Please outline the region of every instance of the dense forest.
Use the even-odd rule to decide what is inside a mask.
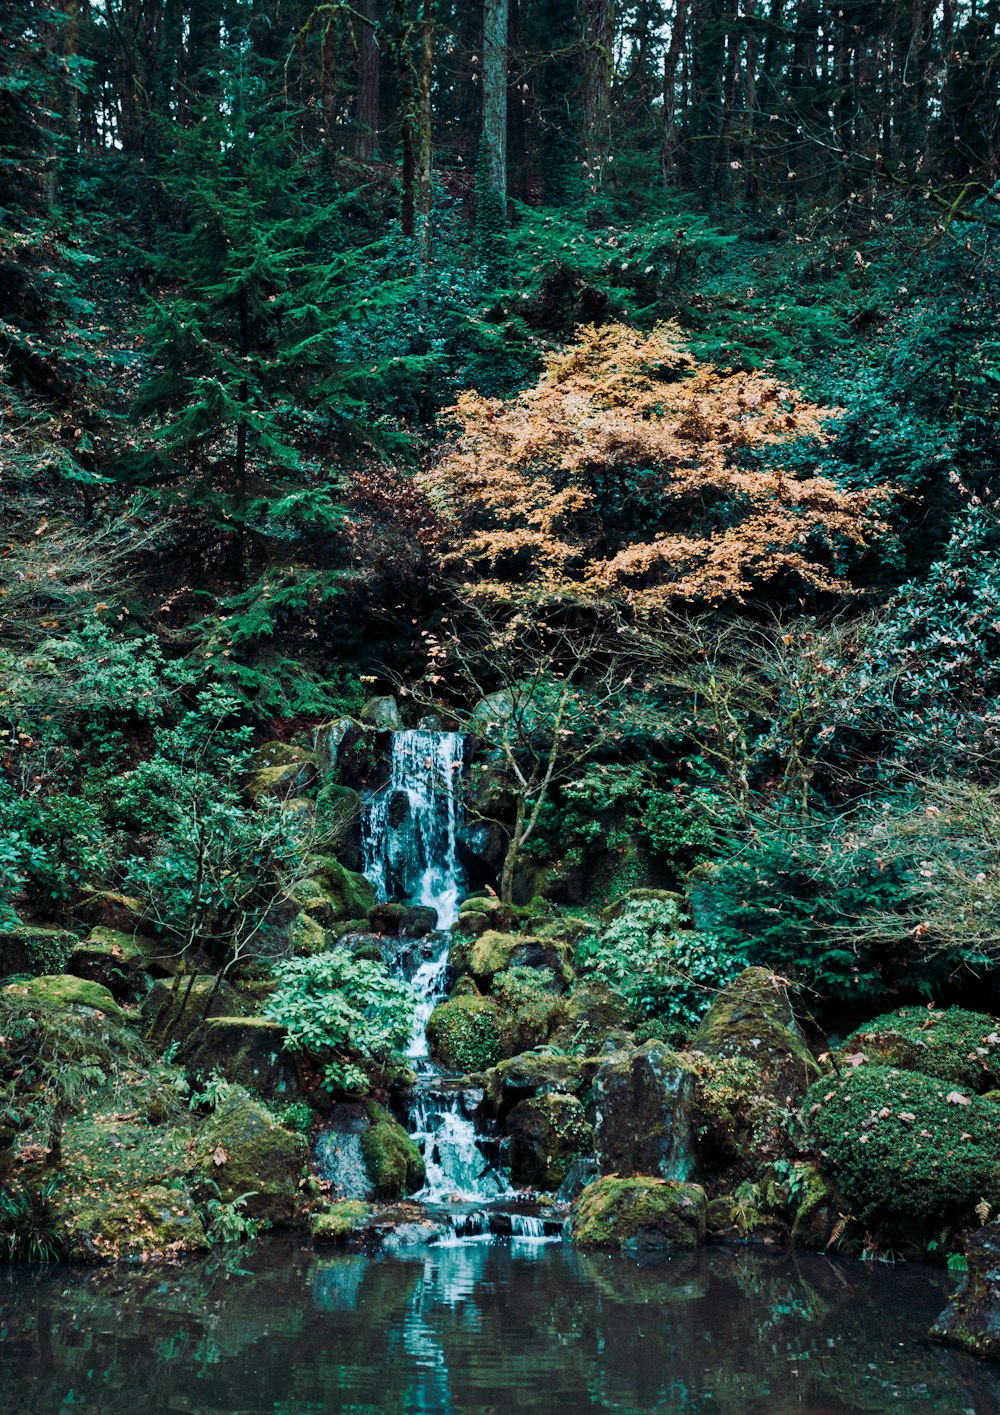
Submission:
[[[0,997],[1,1236],[14,1255],[44,1247],[64,1143],[96,1087],[162,1089],[191,1030],[182,1012],[265,1008],[306,1077],[283,1127],[311,1134],[315,1094],[386,1097],[413,1008],[372,950],[332,947],[338,938],[401,927],[361,874],[358,815],[391,729],[428,723],[468,734],[467,940],[557,937],[568,969],[612,998],[633,1045],[688,1046],[713,998],[752,967],[781,982],[810,1038],[843,1035],[896,1008],[904,1029],[941,1023],[974,1050],[1000,1000],[1000,529],[994,480],[1000,461],[1000,4],[995,0],[330,0],[7,0],[0,51],[0,443],[3,482],[0,623]],[[963,1124],[965,1188],[952,1175],[901,1180],[851,1154],[837,1173],[869,1248],[966,1221],[1000,1167],[995,1130],[928,1096],[940,1125]],[[454,1070],[478,1072],[560,1035],[537,972],[474,962],[430,1037]],[[770,1191],[717,1142],[714,1171],[757,1186],[739,1213],[795,1207],[814,1146],[836,1152],[839,1119],[811,1141],[777,1123],[774,1097],[749,1146],[772,1156]],[[97,1039],[66,1000],[67,977],[112,987],[115,1015]],[[122,1040],[145,968],[163,1005],[142,1042]],[[214,1125],[224,1106],[189,1057],[184,1105]],[[715,1077],[712,1105],[738,1107],[739,1069]],[[957,1084],[983,1092],[998,1083],[986,1062]],[[216,1191],[214,1219],[241,1227]],[[872,1064],[862,1110],[885,1079]]]

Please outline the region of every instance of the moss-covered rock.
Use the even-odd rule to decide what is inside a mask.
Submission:
[[[851,1034],[837,1050],[836,1055],[841,1066],[858,1064],[861,1059],[904,1070],[915,1071],[984,1093],[1000,1085],[1000,1024],[990,1016],[956,1007],[942,1009],[911,1007],[875,1018]]]
[[[97,982],[108,989],[119,1002],[134,1003],[149,990],[151,976],[170,976],[166,965],[172,961],[163,946],[154,940],[146,939],[101,926],[91,931],[87,938],[77,944],[66,963],[66,971],[75,976]]]
[[[655,1175],[668,1180],[686,1180],[693,1166],[694,1072],[687,1059],[654,1041],[644,1046],[616,1053],[604,1060],[593,1079],[592,1104],[598,1158],[604,1173]]]
[[[503,1115],[519,1102],[539,1096],[554,1093],[578,1095],[590,1085],[601,1063],[599,1058],[583,1058],[538,1052],[527,1052],[503,1061],[489,1071],[485,1079],[487,1093],[494,1110]]]
[[[102,1013],[118,1021],[123,1020],[123,1013],[108,989],[95,982],[70,975],[49,975],[9,984],[3,990],[5,995],[31,1007],[54,1012],[70,1010],[86,1013]]]
[[[395,1201],[422,1188],[425,1176],[424,1164],[419,1150],[403,1128],[384,1108],[369,1102],[366,1108],[371,1125],[361,1132],[361,1150],[374,1198],[386,1201]]]
[[[549,1191],[556,1191],[564,1181],[574,1160],[592,1152],[594,1143],[593,1128],[579,1099],[569,1094],[547,1093],[517,1103],[507,1117],[506,1132],[510,1138],[509,1155],[510,1172],[514,1183]]]
[[[586,1187],[573,1206],[572,1233],[574,1241],[583,1246],[609,1246],[631,1251],[655,1248],[696,1247],[705,1241],[707,1207],[705,1193],[701,1186],[667,1181],[647,1176],[627,1178],[607,1176]]]
[[[337,1245],[345,1243],[354,1235],[363,1230],[370,1212],[368,1204],[359,1200],[343,1200],[329,1205],[311,1218],[309,1228],[311,1240],[315,1246]]]
[[[435,908],[419,905],[392,902],[388,903],[376,903],[370,912],[370,926],[376,932],[408,939],[422,938],[435,929],[437,924],[437,914]]]
[[[806,1097],[803,1113],[817,1147],[819,1167],[836,1183],[856,1216],[871,1227],[890,1234],[919,1235],[944,1223],[972,1223],[976,1204],[984,1198],[991,1202],[1000,1191],[1000,1129],[995,1106],[972,1092],[951,1087],[947,1081],[869,1063],[817,1083]]]
[[[299,1062],[284,1049],[285,1032],[281,1024],[259,1017],[230,1017],[220,1016],[199,1023],[189,1035],[178,1054],[178,1060],[191,1074],[205,1076],[217,1072],[227,1079],[263,1096],[270,1101],[290,1099],[302,1092],[302,1078]]]
[[[362,745],[370,734],[366,726],[350,716],[343,716],[320,726],[316,731],[314,741],[315,755],[319,769],[324,777],[333,777],[343,781],[354,776],[352,767]]]
[[[362,874],[347,869],[339,860],[332,856],[317,857],[310,879],[324,891],[330,911],[327,926],[338,920],[356,920],[367,917],[375,902],[375,891],[370,881]]]
[[[360,793],[350,787],[337,782],[327,782],[317,793],[315,802],[317,822],[330,851],[339,855],[349,853],[352,858],[351,863],[360,856],[362,803]]]
[[[545,970],[551,973],[560,992],[572,981],[574,975],[570,960],[570,948],[558,939],[540,939],[525,935],[504,933],[490,929],[472,943],[467,952],[467,968],[480,987],[489,988],[495,976],[514,967]]]
[[[494,1066],[503,1057],[502,1018],[500,1010],[493,999],[479,996],[465,996],[447,1000],[435,1009],[428,1022],[426,1030],[431,1053],[449,1069],[464,1072],[479,1072]]]
[[[16,924],[0,933],[0,979],[23,974],[60,974],[64,972],[68,961],[78,942],[77,936],[68,929],[38,925]]]
[[[390,695],[374,696],[366,701],[360,713],[360,721],[380,732],[394,732],[403,730],[403,724],[396,698]]]
[[[625,1044],[628,1030],[628,1011],[622,1000],[601,983],[576,984],[562,1000],[553,1020],[552,1043],[564,1050],[578,1051],[587,1054],[595,1054],[603,1050],[608,1043],[617,1048]]]
[[[759,966],[746,969],[718,995],[705,1015],[691,1044],[691,1050],[713,1059],[746,1058],[758,1068],[761,1082],[773,1096],[787,1105],[797,1102],[819,1073],[819,1066],[809,1049],[796,1019],[783,984],[775,975]]]
[[[268,796],[284,799],[299,795],[309,787],[316,778],[316,764],[314,755],[301,748],[279,742],[268,742],[255,751],[250,762],[250,772],[246,789],[251,799],[255,801]]]
[[[164,1261],[205,1252],[210,1245],[194,1199],[184,1188],[153,1186],[139,1190],[104,1189],[100,1194],[92,1192],[73,1195],[63,1208],[56,1229],[56,1241],[61,1255],[71,1261],[92,1263]]]
[[[988,1360],[1000,1360],[1000,1223],[993,1222],[967,1236],[965,1246],[966,1270],[961,1283],[946,1309],[938,1318],[930,1333],[934,1338]]]
[[[74,908],[74,916],[91,926],[101,926],[130,935],[142,932],[146,916],[146,907],[143,901],[135,896],[128,896],[114,891],[84,887],[79,901]]]
[[[140,1011],[141,1023],[149,1040],[165,1045],[171,1041],[182,1043],[209,1016],[240,1017],[246,1010],[235,988],[225,979],[216,988],[216,978],[208,974],[193,974],[187,977],[156,981],[143,1001]]]
[[[800,1165],[793,1203],[794,1215],[791,1230],[791,1239],[796,1246],[817,1250],[827,1250],[837,1229],[842,1226],[842,1216],[848,1209],[834,1183],[813,1164],[805,1163]]]
[[[251,1217],[265,1219],[273,1224],[287,1224],[295,1217],[298,1188],[308,1149],[306,1138],[281,1126],[269,1111],[246,1090],[235,1086],[205,1121],[198,1138],[197,1159],[204,1176],[218,1184],[222,1200],[229,1202],[241,1195],[247,1195],[246,1211]]]

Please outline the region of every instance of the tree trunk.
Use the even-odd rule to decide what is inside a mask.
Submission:
[[[664,56],[663,103],[664,114],[661,153],[661,168],[665,179],[669,180],[677,167],[679,154],[678,95],[677,81],[679,64],[685,49],[687,10],[688,0],[676,0],[672,18],[669,44]]]
[[[419,19],[420,41],[416,89],[415,118],[415,161],[416,233],[421,257],[426,262],[430,253],[430,230],[433,199],[432,165],[433,151],[433,109],[432,100],[434,57],[435,0],[422,0]]]
[[[505,208],[508,188],[507,169],[507,116],[509,0],[483,0],[483,108],[481,158],[484,168],[483,177],[490,192],[494,193],[501,207]]]
[[[582,92],[584,146],[589,182],[594,189],[601,184],[603,170],[610,152],[611,140],[610,124],[614,57],[615,13],[614,0],[584,0],[585,25]]]
[[[354,33],[357,56],[357,84],[352,151],[355,157],[362,161],[377,161],[379,151],[381,58],[377,30],[379,15],[378,0],[357,0]]]

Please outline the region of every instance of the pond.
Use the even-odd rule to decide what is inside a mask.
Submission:
[[[294,1240],[272,1237],[228,1265],[210,1261],[164,1270],[5,1269],[0,1275],[0,1408],[5,1412],[155,1412],[390,1415],[407,1412],[733,1412],[827,1415],[890,1410],[985,1414],[1000,1409],[1000,1372],[928,1343],[924,1335],[953,1283],[946,1275],[917,1267],[852,1263],[753,1247],[708,1250],[641,1261],[525,1239],[454,1242],[396,1256],[319,1255]]]

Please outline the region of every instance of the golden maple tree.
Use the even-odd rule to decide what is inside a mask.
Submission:
[[[694,360],[675,326],[661,325],[648,335],[617,324],[583,330],[577,342],[550,358],[537,383],[508,402],[468,391],[445,414],[458,429],[454,442],[423,478],[425,489],[449,525],[447,568],[481,589],[505,596],[525,592],[545,598],[569,593],[626,598],[639,609],[681,603],[708,605],[739,601],[775,581],[829,591],[846,591],[845,562],[871,544],[884,529],[877,510],[885,489],[845,490],[826,477],[783,470],[774,449],[805,436],[823,441],[825,425],[835,411],[810,403],[794,390],[762,373],[728,373]]]

